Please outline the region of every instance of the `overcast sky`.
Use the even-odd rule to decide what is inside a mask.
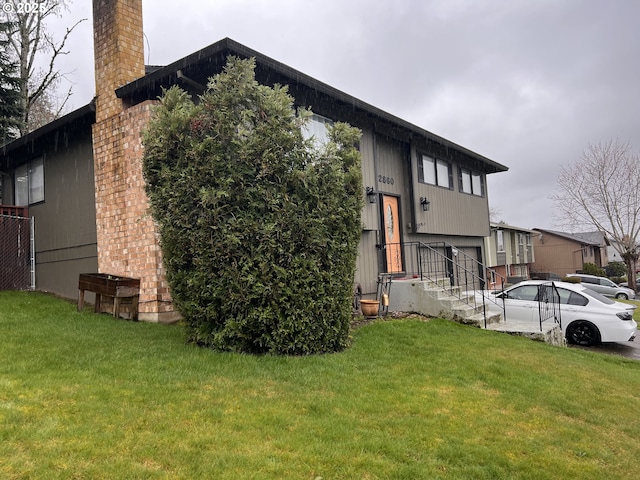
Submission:
[[[553,203],[547,198],[555,192],[559,166],[578,160],[588,144],[618,138],[631,144],[635,153],[640,147],[640,0],[171,0],[143,0],[147,64],[166,65],[227,36],[257,51],[399,117],[509,167],[509,172],[488,175],[489,204],[499,212],[498,219],[519,227],[559,229],[553,215]],[[70,52],[59,65],[74,84],[73,109],[88,103],[94,95],[91,1],[75,0],[61,22],[52,26],[57,30],[82,18],[89,19],[78,27],[68,44]]]

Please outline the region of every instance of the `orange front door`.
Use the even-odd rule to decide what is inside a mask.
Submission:
[[[400,228],[399,213],[398,198],[391,196],[383,196],[383,206],[384,228],[387,273],[398,273],[403,271],[401,240],[400,235]]]

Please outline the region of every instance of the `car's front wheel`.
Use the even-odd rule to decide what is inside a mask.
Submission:
[[[616,296],[617,299],[627,300],[629,299],[627,294],[623,293],[618,293]]]
[[[596,326],[590,322],[583,320],[579,320],[572,323],[567,327],[566,334],[567,341],[572,344],[584,346],[591,346],[600,342],[600,333]]]

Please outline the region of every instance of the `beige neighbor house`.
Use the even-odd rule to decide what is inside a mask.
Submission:
[[[502,223],[491,223],[491,235],[485,238],[485,243],[487,275],[487,285],[489,289],[501,289],[504,283],[511,284],[517,283],[530,277],[531,266],[535,260],[532,239],[532,231],[519,227],[512,226]]]
[[[535,228],[532,235],[535,252],[535,260],[532,265],[532,270],[536,275],[552,273],[561,277],[567,274],[581,272],[587,262],[603,268],[608,265],[607,247],[609,242],[601,232],[569,233]]]
[[[480,276],[484,275],[484,237],[490,235],[487,175],[507,171],[505,166],[381,110],[226,37],[165,67],[145,68],[142,0],[93,0],[96,97],[91,103],[13,142],[0,147],[0,172],[5,181],[0,204],[24,206],[35,220],[35,287],[72,298],[77,295],[79,273],[96,272],[140,279],[139,319],[150,321],[171,321],[177,317],[166,280],[157,229],[149,213],[142,172],[143,149],[141,135],[164,88],[178,84],[196,99],[211,76],[221,72],[229,56],[256,59],[256,79],[264,85],[287,85],[297,107],[310,107],[314,113],[311,130],[321,135],[327,123],[343,121],[362,129],[361,143],[364,205],[362,213],[363,226],[354,284],[360,285],[363,295],[375,295],[380,274],[406,278],[424,269],[424,250],[439,251],[436,263],[455,276],[454,260],[464,256]]]

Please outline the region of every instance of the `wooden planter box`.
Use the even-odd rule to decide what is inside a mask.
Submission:
[[[130,299],[131,305],[131,320],[138,320],[138,309],[140,282],[139,279],[102,273],[87,273],[79,275],[78,290],[79,288],[78,310],[81,311],[84,306],[84,295],[85,291],[94,292],[96,297],[94,309],[96,313],[100,313],[102,297],[105,296],[113,298],[113,317],[119,317],[122,299]]]

